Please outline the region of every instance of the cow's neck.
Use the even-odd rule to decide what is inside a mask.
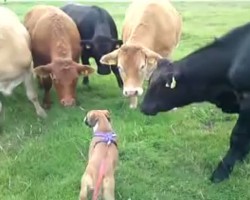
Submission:
[[[143,22],[138,25],[137,26],[132,32],[126,42],[127,44],[131,43],[132,44],[138,44],[148,48],[152,50],[154,50],[153,40],[154,36],[154,34],[153,30],[150,30],[150,27],[147,25],[148,24]]]
[[[195,52],[191,54],[184,58],[179,61],[175,62],[176,65],[180,67],[181,73],[184,78],[188,76],[189,81],[199,83],[206,83],[206,80],[209,84],[218,83],[224,83],[228,81],[227,77],[227,73],[231,63],[234,54],[234,50],[230,48],[225,45],[217,45],[213,44]]]
[[[184,84],[190,85],[190,95],[192,95],[192,101],[199,102],[208,101],[217,105],[222,101],[218,101],[219,96],[226,94],[230,94],[230,96],[235,96],[231,87],[230,82],[228,78],[228,71],[230,67],[235,51],[227,46],[210,45],[196,52],[191,54],[184,58],[179,61],[175,62],[176,68],[175,70],[179,71],[180,75],[180,80]]]

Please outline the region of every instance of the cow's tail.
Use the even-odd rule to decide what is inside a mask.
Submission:
[[[93,193],[92,200],[96,200],[98,199],[98,195],[100,190],[100,187],[102,183],[106,169],[106,159],[104,158],[101,163],[100,166],[97,179],[96,184],[95,184]]]

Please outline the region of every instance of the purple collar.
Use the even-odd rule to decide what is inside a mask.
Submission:
[[[111,132],[106,132],[108,133],[102,132],[96,132],[95,134],[94,132],[94,137],[100,137],[103,139],[99,142],[104,142],[109,145],[112,143],[116,144],[116,137],[117,135],[115,133]]]

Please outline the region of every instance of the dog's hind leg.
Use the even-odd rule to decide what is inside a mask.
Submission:
[[[115,200],[115,180],[113,176],[109,177],[105,177],[103,181],[103,196],[104,200]]]
[[[91,177],[92,176],[87,175],[89,174],[84,174],[81,181],[81,188],[79,198],[79,200],[87,200],[88,195],[88,191],[89,189],[93,190],[93,181]]]

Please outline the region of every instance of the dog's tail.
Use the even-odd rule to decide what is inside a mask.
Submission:
[[[101,163],[99,170],[97,179],[96,184],[94,187],[94,190],[92,200],[96,200],[98,199],[98,195],[99,193],[100,187],[102,183],[106,169],[106,159],[104,158]]]

